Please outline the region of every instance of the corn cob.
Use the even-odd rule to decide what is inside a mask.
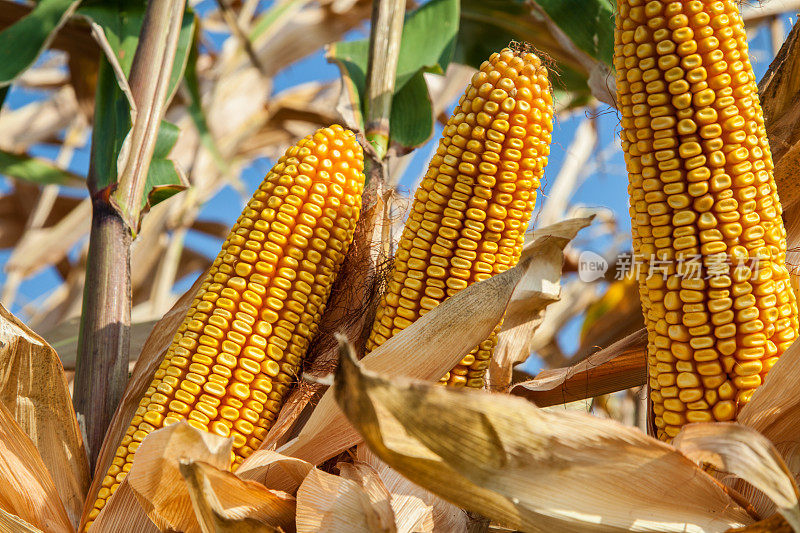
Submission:
[[[641,302],[648,331],[648,359],[650,394],[657,436],[670,441],[685,423],[733,420],[776,361],[798,335],[797,307],[786,266],[786,236],[773,174],[773,166],[742,19],[734,0],[668,1],[618,0],[615,40],[618,103],[622,116],[622,142],[628,171],[634,252],[645,262],[639,276]],[[701,276],[689,276],[685,265],[695,260]]]
[[[300,370],[301,361],[313,336],[342,261],[352,240],[359,215],[364,181],[362,151],[352,132],[336,125],[320,130],[296,143],[273,167],[240,216],[211,267],[150,386],[141,401],[100,489],[97,501],[88,519],[94,519],[129,471],[139,443],[153,430],[186,419],[191,426],[233,439],[233,468],[260,445],[277,415],[286,391]]]
[[[395,256],[393,273],[379,307],[366,348],[370,352],[460,289],[512,267],[519,259],[549,150],[552,128],[552,101],[546,69],[535,55],[529,52],[504,49],[482,64],[448,122],[425,177],[416,192],[411,213],[405,227]],[[468,354],[441,382],[452,385],[481,388],[496,339],[496,332]]]

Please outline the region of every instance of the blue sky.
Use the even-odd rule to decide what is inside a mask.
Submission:
[[[627,178],[624,173],[624,164],[621,152],[617,152],[614,157],[586,180],[573,197],[573,203],[593,207],[605,207],[615,211],[621,231],[630,232],[630,223],[627,216]],[[325,60],[323,53],[319,51],[284,70],[274,80],[275,92],[312,80],[333,80],[339,77],[338,69]],[[568,150],[577,125],[584,119],[585,114],[579,113],[556,123],[550,157],[539,199],[539,206],[546,202],[549,189],[563,161],[568,155]],[[239,215],[246,199],[228,186],[204,206],[200,218],[215,220],[231,225]],[[48,269],[22,283],[12,311],[20,314],[23,306],[45,296],[61,281],[53,269]],[[757,78],[762,76],[772,59],[769,32],[763,27],[751,39],[751,51]],[[619,124],[616,112],[602,104],[597,110],[599,148],[604,148],[617,136]],[[407,192],[427,166],[426,155],[430,153],[430,144],[421,147],[401,182],[401,188]],[[242,180],[248,192],[255,189],[271,166],[270,160],[259,159],[243,172]],[[186,239],[187,246],[204,253],[211,259],[218,251],[221,241],[191,232]],[[44,93],[13,87],[4,105],[15,108],[42,97]],[[576,320],[563,331],[560,340],[564,349],[568,351],[576,348],[580,321]],[[75,152],[68,168],[74,172],[85,175],[88,168],[88,147]],[[30,151],[35,155],[51,159],[56,157],[57,148],[38,145]],[[176,291],[182,291],[189,287],[197,275],[179,281]],[[348,33],[348,40],[366,37],[365,28]],[[10,251],[0,251],[0,266],[7,262]],[[437,125],[435,133],[429,143],[437,142],[442,129]],[[593,248],[602,249],[604,242],[584,243]],[[0,187],[8,191],[9,183],[0,177]],[[532,371],[539,365],[532,360],[526,368]],[[5,272],[0,272],[0,283],[5,283]],[[200,4],[201,12],[209,1]],[[783,22],[788,33],[788,19]]]

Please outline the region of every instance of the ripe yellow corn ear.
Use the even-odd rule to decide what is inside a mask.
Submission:
[[[288,388],[297,378],[302,362],[351,241],[360,212],[364,182],[362,150],[352,132],[336,125],[320,130],[296,143],[273,167],[240,216],[211,267],[150,386],[143,397],[105,477],[87,527],[93,521],[129,471],[140,442],[155,429],[186,419],[191,426],[233,439],[233,469],[260,445],[279,411]]]
[[[786,265],[786,236],[773,174],[773,166],[741,15],[733,0],[657,1],[618,0],[615,40],[618,103],[622,118],[622,141],[628,172],[634,252],[644,263],[639,276],[641,301],[649,336],[648,357],[650,396],[658,438],[670,441],[685,423],[733,420],[776,361],[798,335],[798,312]]]
[[[448,122],[426,175],[418,189],[395,256],[392,277],[381,301],[366,349],[371,351],[456,292],[475,282],[504,271],[518,262],[548,154],[552,130],[553,105],[546,68],[533,53],[504,49],[482,64]],[[496,340],[495,333],[463,359],[442,381],[451,385],[483,387],[485,374]]]

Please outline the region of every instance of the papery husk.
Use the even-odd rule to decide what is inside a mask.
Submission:
[[[511,388],[510,393],[528,399],[540,407],[544,407],[587,399],[643,385],[647,378],[647,333],[645,329],[641,329],[570,367],[542,370],[535,379],[518,383]]]
[[[43,533],[42,531],[17,516],[0,509],[0,531],[4,531],[14,533]]]
[[[545,238],[539,242],[536,258],[540,267],[526,275],[517,286],[510,301],[490,364],[488,376],[488,387],[492,390],[506,390],[510,385],[514,366],[523,362],[530,356],[532,340],[536,330],[543,320],[546,307],[559,299],[564,247],[575,237],[576,231],[574,221],[566,220],[534,231],[534,244],[541,235]]]
[[[793,533],[793,528],[785,520],[781,515],[777,514],[751,525],[740,528],[733,528],[726,531],[726,533]]]
[[[157,533],[161,530],[150,520],[145,511],[137,499],[127,480],[124,480],[113,495],[107,501],[105,505],[89,529],[89,533],[96,533],[110,531],[126,531],[129,525],[135,525],[137,533]]]
[[[396,494],[392,496],[391,504],[393,512],[395,516],[395,523],[398,533],[433,533],[434,529],[433,508],[419,498],[415,496],[405,494],[399,495]],[[455,529],[445,529],[444,531],[455,533],[461,530]]]
[[[47,468],[72,525],[77,527],[86,492],[89,486],[89,468],[86,452],[76,418],[63,368],[57,354],[44,340],[0,305],[0,401],[9,410],[20,427],[32,440],[42,461]]]
[[[119,443],[124,435],[143,395],[152,381],[154,375],[186,314],[196,292],[205,278],[205,274],[201,274],[193,285],[175,304],[154,327],[143,347],[122,398],[106,433],[95,467],[93,480],[86,498],[82,516],[80,530],[84,527],[88,514],[92,510],[103,479],[111,464]],[[109,501],[119,497],[118,490]]]
[[[10,514],[15,515],[32,526],[48,533],[71,533],[75,531],[59,495],[58,491],[45,465],[31,440],[16,422],[12,413],[0,402],[0,508]],[[6,521],[14,521],[11,517]]]
[[[168,528],[189,533],[199,533],[201,529],[194,514],[191,499],[179,468],[180,462],[184,460],[201,461],[222,469],[229,469],[233,440],[191,427],[185,420],[181,422],[153,431],[142,442],[137,451],[132,468],[123,483],[128,483],[140,504],[151,520],[162,529]]]
[[[796,531],[800,531],[800,506],[798,502],[799,493],[791,473],[772,443],[762,435],[754,430],[736,423],[702,423],[686,425],[672,442],[673,446],[698,463],[708,463],[718,469],[735,475],[751,484],[771,499],[781,513]]]
[[[257,483],[243,480],[229,472],[232,440],[191,427],[184,420],[176,424],[154,431],[144,439],[137,452],[132,469],[117,491],[109,500],[92,527],[92,531],[123,531],[166,530],[193,533],[212,531],[272,531],[277,528],[291,532],[294,528],[295,499],[286,493],[269,490]]]
[[[357,461],[353,463],[337,463],[340,477],[350,480],[358,484],[366,493],[379,520],[379,530],[397,533],[394,512],[391,503],[392,497],[375,469],[365,463]]]
[[[388,533],[396,531],[393,520],[387,524],[363,487],[352,480],[326,473],[315,468],[311,470],[297,491],[297,514],[296,519],[297,533],[373,533],[384,532]]]
[[[179,464],[179,469],[185,480],[198,522],[203,533],[283,532],[295,531],[295,498],[285,493],[270,490],[255,482],[242,480],[233,474],[203,462],[184,461]]]
[[[386,487],[393,495],[392,501],[399,532],[402,524],[409,524],[409,531],[445,531],[453,533],[463,533],[467,531],[468,519],[467,514],[458,507],[410,481],[391,468],[374,454],[366,445],[362,443],[356,447],[356,458],[372,466],[379,474]]]
[[[267,449],[259,449],[252,453],[248,461],[242,464],[236,471],[236,475],[243,479],[256,481],[267,487],[267,479],[275,475],[274,471],[279,470],[281,479],[287,480],[282,487],[283,490],[294,495],[305,478],[314,467],[312,464],[297,458],[289,457]]]
[[[363,358],[364,367],[390,375],[436,381],[480,342],[488,337],[505,313],[509,301],[516,287],[526,275],[535,277],[540,270],[549,273],[553,256],[547,255],[540,259],[539,254],[543,249],[550,249],[554,241],[559,242],[559,237],[543,236],[526,246],[518,265],[502,273],[472,285],[454,295]],[[358,434],[347,421],[329,391],[322,398],[299,435],[277,450],[282,454],[297,457],[317,465],[361,441]],[[571,231],[573,235],[591,222],[590,217],[567,220],[561,231]],[[270,476],[267,486],[283,490],[283,480]],[[516,310],[521,313],[529,309],[525,303]],[[560,257],[556,261],[560,265],[564,259]],[[518,314],[512,314],[512,321]]]
[[[747,512],[733,501],[721,485],[674,448],[620,423],[575,412],[549,413],[513,396],[456,390],[403,379],[390,380],[363,370],[344,345],[334,388],[337,401],[373,451],[390,466],[409,479],[461,507],[495,521],[502,526],[534,532],[666,531],[716,532],[754,522]]]
[[[800,426],[797,422],[800,418],[800,343],[794,342],[780,358],[767,375],[762,386],[756,389],[751,399],[738,414],[737,422],[755,430],[771,441],[775,446],[797,483],[800,476]],[[743,494],[753,505],[762,516],[769,516],[775,509],[774,505],[768,497],[750,485],[740,481],[734,484],[734,488]]]

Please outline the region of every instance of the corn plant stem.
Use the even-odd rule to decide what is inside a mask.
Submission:
[[[164,112],[185,4],[183,0],[149,0],[131,70],[129,84],[138,110],[130,134],[131,149],[118,181],[118,185],[111,198],[118,211],[134,233],[138,230],[142,208],[142,198],[145,189],[148,170],[155,146],[157,134]]]
[[[130,313],[131,307],[130,256],[131,232],[117,211],[102,199],[94,199],[93,209],[75,375],[73,400],[78,420],[83,432],[91,467],[95,462],[108,426],[126,385],[130,343]]]
[[[405,0],[374,0],[372,13],[366,84],[365,113],[365,134],[367,139],[374,148],[379,161],[383,160],[388,150],[390,131],[390,115],[400,49],[405,8]]]
[[[157,129],[162,116],[166,85],[163,79],[169,79],[177,42],[177,29],[183,16],[184,4],[181,0],[151,0],[148,4],[129,80],[138,113],[131,134],[135,160],[120,177],[117,189],[112,193],[110,188],[101,189],[98,184],[106,181],[97,174],[98,169],[90,164],[87,183],[92,199],[92,218],[77,355],[73,400],[92,468],[102,445],[103,438],[124,391],[128,376],[131,309],[130,247],[138,222],[142,192],[153,151]],[[102,144],[96,139],[92,140],[92,153]],[[134,165],[138,172],[130,171]]]

